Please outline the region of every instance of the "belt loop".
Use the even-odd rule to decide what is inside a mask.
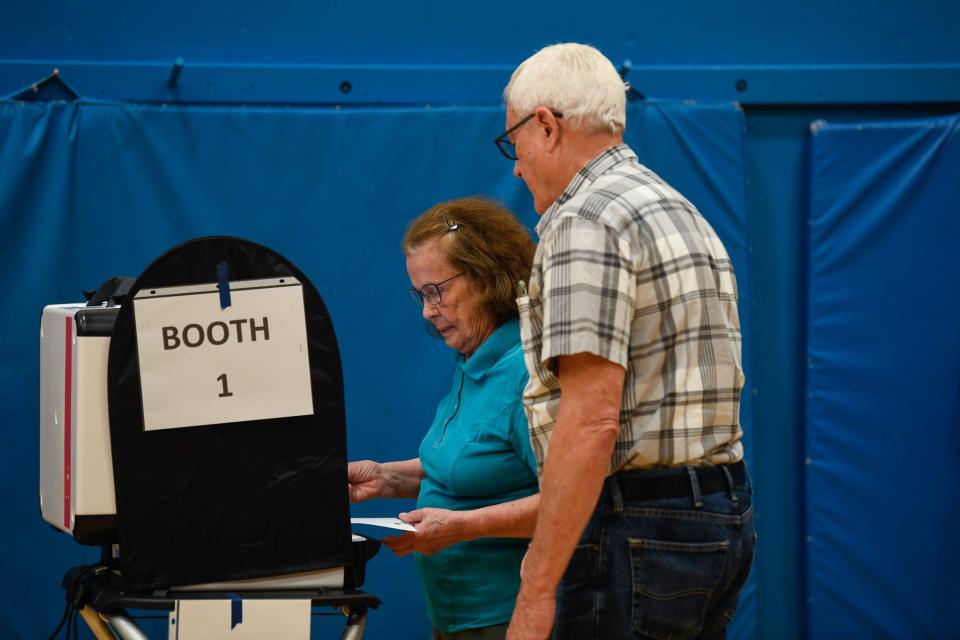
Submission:
[[[606,483],[609,489],[614,512],[619,513],[623,511],[623,500],[621,491],[615,474],[607,477],[606,479]]]
[[[729,493],[730,501],[735,504],[739,501],[735,493],[735,484],[730,471],[727,465],[721,464],[719,466],[725,476],[728,488]]]
[[[694,467],[690,466],[686,466],[685,468],[689,477],[695,507],[699,508],[703,506],[703,502],[698,478]]]

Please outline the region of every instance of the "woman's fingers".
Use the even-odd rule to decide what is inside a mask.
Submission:
[[[382,542],[398,556],[407,555],[413,551],[415,536],[413,533],[405,533],[398,536],[392,536],[383,538]]]

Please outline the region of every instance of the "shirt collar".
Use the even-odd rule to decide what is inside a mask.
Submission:
[[[465,374],[475,380],[482,378],[491,367],[511,348],[520,342],[519,318],[514,318],[506,322],[494,331],[477,349],[467,361],[462,354],[457,354],[456,362]]]
[[[541,235],[548,225],[548,221],[563,204],[575,196],[599,177],[621,162],[631,160],[637,160],[637,155],[626,143],[619,143],[602,151],[576,173],[563,192],[547,210],[539,221],[536,227],[537,234]]]

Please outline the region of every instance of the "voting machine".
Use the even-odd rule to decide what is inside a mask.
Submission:
[[[104,548],[103,563],[72,570],[73,581],[84,580],[86,593],[99,584],[100,605],[117,610],[132,607],[178,610],[195,599],[234,599],[245,592],[252,599],[303,599],[359,611],[380,603],[360,590],[366,561],[376,553],[379,543],[351,534],[346,469],[346,437],[341,364],[332,322],[320,295],[303,273],[279,254],[261,245],[237,238],[211,237],[186,242],[157,258],[123,293],[98,303],[56,304],[45,307],[41,317],[40,493],[42,518],[80,543]]]

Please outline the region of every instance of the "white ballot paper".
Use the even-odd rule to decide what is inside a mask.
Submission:
[[[409,531],[416,531],[415,527],[397,518],[388,517],[376,518],[361,518],[351,518],[351,524],[366,525]]]

